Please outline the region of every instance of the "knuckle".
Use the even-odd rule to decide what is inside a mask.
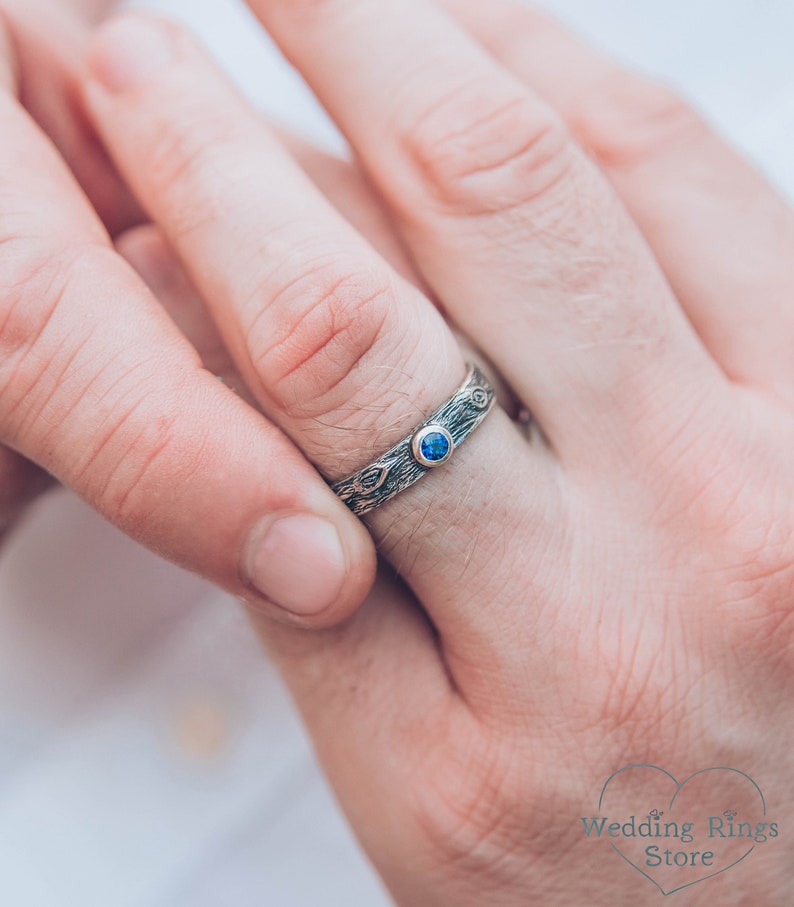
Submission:
[[[363,367],[381,351],[388,321],[395,302],[395,289],[389,276],[368,265],[347,267],[338,260],[321,260],[308,267],[303,263],[298,277],[281,281],[270,276],[252,298],[252,322],[245,331],[250,360],[267,396],[289,415],[310,419],[329,414],[351,398],[348,380],[359,367]],[[282,285],[274,291],[273,283]]]
[[[446,211],[467,216],[477,216],[500,212],[533,202],[549,193],[567,174],[573,159],[571,142],[565,124],[553,111],[522,93],[499,103],[492,98],[484,99],[466,86],[435,107],[406,135],[405,146],[432,198]]]
[[[211,124],[212,120],[201,124],[201,128],[192,128],[197,125],[183,119],[178,119],[165,129],[159,130],[148,150],[150,169],[160,185],[166,186],[192,180],[196,173],[201,173],[207,160],[216,144],[216,136]]]
[[[91,324],[60,313],[97,286],[98,275],[109,273],[108,262],[115,262],[114,253],[107,247],[91,246],[45,259],[32,256],[18,262],[13,276],[15,292],[7,292],[10,274],[5,271],[6,288],[0,306],[0,346],[3,352],[0,368],[0,399],[2,403],[2,434],[21,448],[35,450],[37,463],[65,480],[111,519],[133,529],[157,508],[162,515],[164,489],[179,489],[179,481],[163,481],[163,476],[177,480],[195,467],[203,449],[193,433],[189,443],[175,431],[181,407],[173,406],[173,416],[163,415],[151,380],[161,352],[155,349],[127,356],[111,344],[106,350]]]
[[[89,244],[45,255],[38,244],[14,239],[12,255],[3,254],[0,282],[0,433],[19,449],[33,452],[40,466],[61,478],[114,522],[139,535],[153,521],[164,521],[188,476],[206,460],[206,436],[182,416],[194,392],[197,364],[176,374],[170,359],[170,406],[162,405],[167,391],[153,380],[167,353],[157,347],[122,346],[97,330],[93,317],[78,318],[78,309],[118,266],[111,247]]]
[[[590,153],[606,166],[621,168],[639,164],[655,155],[702,133],[704,127],[701,119],[692,107],[676,92],[664,84],[638,76],[628,76],[624,71],[611,71],[595,82],[581,98],[571,117],[572,128]]]
[[[207,192],[206,187],[217,185],[220,174],[235,173],[237,169],[233,157],[237,148],[245,147],[238,141],[239,132],[225,116],[204,116],[199,120],[189,112],[177,115],[154,134],[146,151],[148,173],[173,218],[173,232],[179,236],[187,235],[200,225],[215,218],[220,211],[229,204],[228,191]],[[196,198],[201,198],[201,204],[196,204]]]

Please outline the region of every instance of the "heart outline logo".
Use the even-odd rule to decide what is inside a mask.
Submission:
[[[601,812],[605,795],[610,784],[615,778],[624,772],[634,769],[650,769],[660,772],[677,786],[668,806],[671,811],[679,794],[688,783],[697,777],[710,772],[720,771],[733,773],[750,782],[757,792],[762,806],[762,815],[766,817],[767,811],[765,797],[760,787],[754,779],[746,773],[734,768],[726,766],[714,766],[696,771],[680,782],[668,771],[656,765],[645,763],[636,763],[622,768],[610,775],[603,786],[598,803],[599,812]],[[735,867],[749,856],[755,848],[755,843],[741,856],[728,865],[706,876],[686,883],[670,890],[665,890],[659,882],[646,872],[624,853],[620,849],[615,843],[609,842],[612,849],[627,863],[642,875],[654,884],[663,896],[667,896],[720,875]]]

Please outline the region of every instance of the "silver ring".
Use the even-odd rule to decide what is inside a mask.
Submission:
[[[402,440],[376,460],[348,477],[331,484],[331,488],[355,514],[362,515],[378,507],[415,483],[429,471],[448,462],[454,452],[481,423],[492,409],[495,399],[495,391],[479,368],[472,365],[464,382],[451,398]]]

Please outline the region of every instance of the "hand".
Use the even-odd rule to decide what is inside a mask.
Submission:
[[[359,603],[373,581],[374,553],[368,536],[291,443],[210,373],[147,288],[112,247],[110,236],[66,165],[16,95],[22,83],[31,109],[47,101],[46,83],[24,67],[39,58],[26,50],[32,20],[4,7],[16,31],[4,30],[0,75],[0,407],[0,508],[6,526],[21,505],[53,476],[70,487],[121,528],[156,551],[287,620],[335,623]],[[100,147],[90,128],[71,132],[72,115],[56,108],[37,110],[64,147],[87,153],[92,140],[97,161]],[[94,199],[119,197],[118,182],[109,165],[93,172]],[[247,569],[262,547],[279,559]],[[58,72],[59,62],[42,51],[43,71]],[[311,558],[320,570],[308,576],[300,557]]]
[[[304,714],[349,819],[399,902],[414,905],[638,904],[659,896],[646,879],[588,846],[578,817],[593,813],[605,777],[630,762],[656,762],[680,777],[712,765],[734,765],[758,778],[779,816],[791,809],[794,499],[789,464],[794,432],[792,215],[766,185],[668,91],[617,68],[523,8],[492,1],[481,18],[475,4],[447,3],[469,31],[423,0],[258,0],[252,5],[342,126],[391,209],[423,276],[450,317],[483,347],[533,414],[543,434],[527,441],[503,411],[495,411],[449,464],[367,517],[369,528],[406,585],[383,576],[363,609],[339,629],[313,635],[259,622]],[[119,167],[172,243],[210,309],[238,369],[259,405],[331,479],[369,463],[449,396],[465,372],[458,346],[430,301],[397,275],[326,203],[274,137],[180,31],[135,16],[107,27],[93,51],[85,96]],[[783,905],[791,885],[786,847],[771,848],[730,871],[732,901]],[[720,880],[690,889],[690,904],[711,900]]]

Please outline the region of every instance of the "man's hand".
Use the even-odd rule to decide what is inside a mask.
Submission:
[[[365,518],[384,555],[402,575],[398,584],[387,571],[362,609],[340,629],[314,634],[260,623],[311,728],[321,757],[353,824],[399,902],[406,905],[650,904],[660,896],[647,879],[587,840],[579,817],[595,809],[606,777],[631,762],[656,762],[680,778],[712,765],[736,766],[759,779],[779,815],[792,809],[794,498],[790,461],[794,438],[793,215],[768,186],[671,93],[606,61],[518,4],[445,1],[466,28],[425,0],[256,0],[252,5],[334,115],[389,206],[422,276],[447,314],[484,348],[540,426],[530,438],[496,409],[450,462]],[[166,235],[202,296],[253,399],[331,479],[359,468],[403,438],[454,390],[466,370],[454,337],[429,300],[404,280],[317,193],[279,142],[178,29],[136,15],[107,27],[93,50],[85,97],[117,164]],[[789,904],[791,851],[771,843],[730,872],[730,898],[737,903]],[[690,891],[688,904],[713,903],[719,878]]]

